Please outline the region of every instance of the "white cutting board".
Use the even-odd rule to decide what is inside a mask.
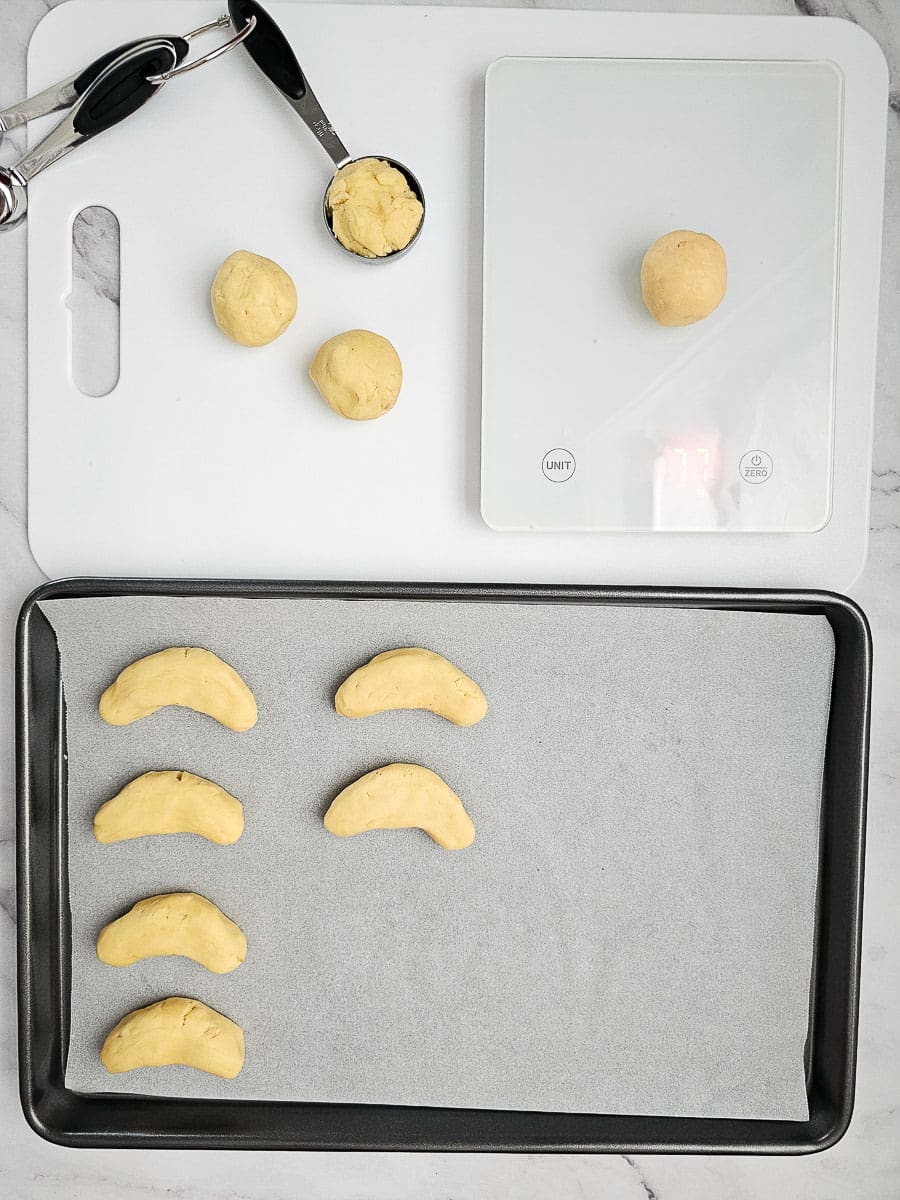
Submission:
[[[330,164],[309,133],[241,51],[172,83],[139,114],[48,171],[31,189],[29,221],[29,537],[37,560],[48,574],[171,575],[849,586],[865,558],[887,73],[875,42],[850,23],[829,20],[427,8],[273,4],[272,8],[327,112],[353,154],[387,154],[409,164],[424,185],[428,207],[426,227],[412,254],[382,266],[356,263],[333,246],[318,216]],[[485,70],[498,57],[537,56],[833,61],[844,75],[833,508],[831,521],[816,534],[502,534],[487,528],[479,513],[483,102]],[[82,207],[107,205],[121,222],[121,368],[118,386],[105,398],[87,399],[72,384],[70,358],[71,223]],[[111,45],[146,33],[186,31],[219,14],[216,3],[73,1],[49,13],[34,34],[29,53],[29,91],[48,85]],[[405,383],[397,408],[384,420],[356,425],[327,410],[305,375],[322,339],[357,325],[372,328],[395,341],[404,363]],[[235,248],[249,248],[278,260],[296,280],[301,305],[294,326],[274,345],[253,351],[232,345],[216,330],[208,313],[207,287],[219,262]],[[757,203],[748,179],[747,205]]]

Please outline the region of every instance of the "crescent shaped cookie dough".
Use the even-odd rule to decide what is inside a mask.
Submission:
[[[375,829],[421,828],[443,849],[461,849],[471,844],[475,836],[474,826],[460,799],[439,775],[424,767],[405,763],[394,763],[368,773],[341,791],[332,803],[324,817],[325,828],[334,835],[344,837]]]
[[[234,970],[245,960],[247,946],[244,934],[214,903],[195,893],[184,892],[155,895],[139,901],[126,914],[104,927],[97,939],[96,952],[100,961],[113,966],[128,966],[149,957],[181,956],[193,959],[215,974],[224,974]]]
[[[241,1028],[222,1014],[193,999],[175,996],[131,1012],[114,1027],[105,1039],[100,1055],[101,1062],[111,1074],[151,1066],[185,1065],[227,1079],[235,1078],[242,1069],[244,1058],[244,1036]]]
[[[108,844],[145,836],[179,833],[197,834],[214,843],[225,845],[238,841],[244,829],[243,807],[238,800],[212,781],[185,771],[167,771],[147,772],[133,780],[98,810],[93,823],[94,836],[98,842]]]
[[[337,713],[352,718],[362,717],[392,709],[423,709],[439,714],[459,726],[471,726],[480,721],[487,712],[487,701],[479,686],[450,661],[438,654],[423,648],[407,647],[382,653],[352,673],[339,688],[334,699]]]
[[[246,731],[257,723],[257,707],[253,694],[235,670],[212,652],[198,647],[174,647],[143,657],[125,668],[101,696],[99,707],[100,716],[111,725],[122,726],[147,716],[168,705],[187,707],[210,716],[234,731]]]

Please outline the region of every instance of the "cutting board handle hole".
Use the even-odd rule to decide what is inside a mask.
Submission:
[[[102,205],[83,208],[75,217],[72,228],[72,290],[66,302],[71,313],[72,333],[72,376],[76,387],[85,396],[96,398],[108,395],[118,384],[120,367],[120,229],[118,219],[112,211]]]

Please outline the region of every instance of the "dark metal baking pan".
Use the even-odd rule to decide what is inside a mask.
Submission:
[[[29,596],[20,613],[17,638],[18,930],[19,1046],[20,1092],[26,1119],[40,1135],[61,1145],[97,1147],[557,1152],[808,1153],[831,1146],[845,1133],[852,1111],[855,1076],[871,673],[871,639],[864,613],[847,598],[822,592],[637,588],[78,579],[46,584]],[[821,614],[829,620],[836,641],[833,686],[825,757],[816,939],[807,1048],[807,1086],[810,1116],[807,1122],[554,1113],[341,1104],[191,1100],[74,1092],[63,1083],[69,1031],[70,917],[67,872],[66,706],[54,633],[37,605],[44,599],[135,594],[181,596],[390,598],[684,607]]]

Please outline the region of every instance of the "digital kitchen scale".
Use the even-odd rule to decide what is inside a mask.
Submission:
[[[497,530],[815,533],[829,524],[833,500],[836,321],[844,77],[834,62],[712,61],[507,58],[490,67],[486,86],[485,275],[482,513]],[[680,227],[712,234],[726,250],[729,277],[726,298],[708,319],[685,328],[663,328],[646,312],[639,288],[643,252],[660,235]]]

